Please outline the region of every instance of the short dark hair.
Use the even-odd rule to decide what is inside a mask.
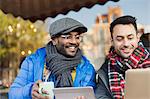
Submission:
[[[124,16],[122,16],[114,20],[110,25],[110,30],[111,36],[112,38],[113,29],[116,25],[121,24],[125,25],[128,24],[132,24],[137,32],[137,29],[136,18],[132,16],[128,15]]]

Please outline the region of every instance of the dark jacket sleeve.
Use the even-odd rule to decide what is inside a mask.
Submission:
[[[106,60],[99,70],[97,72],[98,76],[98,80],[97,81],[95,93],[96,97],[96,99],[113,99],[113,98],[110,92],[109,87],[108,75],[106,74],[108,74],[108,70],[107,65],[108,67],[107,63],[108,65],[108,60]]]
[[[112,99],[112,97],[111,97],[109,92],[101,79],[100,77],[99,79],[99,83],[97,83],[96,90],[95,91],[96,99]]]

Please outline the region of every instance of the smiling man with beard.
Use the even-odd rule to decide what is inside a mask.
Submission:
[[[150,67],[150,54],[140,41],[140,37],[138,33],[137,32],[137,27],[136,20],[134,17],[130,16],[122,16],[113,21],[110,26],[110,30],[112,39],[112,46],[104,64],[102,66],[98,71],[98,81],[96,91],[96,95],[97,99],[124,99],[124,95],[125,79],[125,74],[126,70],[131,69],[142,68],[146,68]]]
[[[79,48],[80,43],[82,39],[82,38],[81,34],[87,32],[87,28],[81,23],[71,18],[62,18],[52,23],[50,27],[50,35],[52,40],[43,48],[38,49],[35,53],[27,57],[22,64],[21,69],[19,73],[11,87],[9,93],[9,98],[12,99],[32,99],[30,98],[37,99],[45,99],[49,98],[49,97],[41,95],[38,91],[40,82],[48,81],[54,82],[54,86],[57,88],[58,87],[75,87],[90,86],[95,87],[95,72],[94,68],[83,54]],[[84,96],[81,96],[80,99]]]

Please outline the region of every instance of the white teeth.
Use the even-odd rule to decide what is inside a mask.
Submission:
[[[71,49],[75,49],[75,47],[73,45],[72,47],[68,47]]]

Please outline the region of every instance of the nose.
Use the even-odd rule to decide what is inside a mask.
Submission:
[[[75,36],[73,36],[70,42],[73,44],[76,44],[78,41]]]
[[[123,44],[125,48],[128,48],[130,44],[128,39],[124,39],[124,40]]]

